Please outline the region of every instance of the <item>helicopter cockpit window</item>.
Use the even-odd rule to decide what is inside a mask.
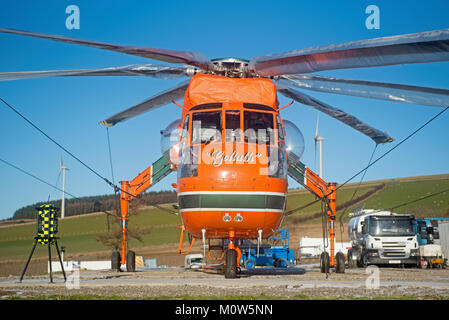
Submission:
[[[220,141],[221,139],[222,122],[221,119],[221,111],[212,111],[208,112],[199,112],[193,113],[192,118],[192,144],[209,143],[213,141]]]
[[[244,128],[245,142],[250,142],[268,144],[274,144],[274,140],[272,136],[274,131],[273,119],[273,115],[270,113],[250,111],[244,111]]]
[[[225,114],[226,128],[225,132],[226,138],[226,142],[240,142],[241,137],[240,118],[240,111],[236,110],[228,110]]]
[[[180,159],[178,169],[178,179],[180,178],[193,177],[197,177],[198,175],[199,154],[200,146],[187,146],[182,148],[179,155]]]
[[[183,126],[182,131],[181,141],[182,140],[186,140],[188,138],[189,126],[189,115],[186,115]]]
[[[287,166],[285,154],[285,147],[283,143],[280,143],[279,148],[273,147],[267,147],[268,162],[268,173],[269,177],[276,178],[280,178],[287,179]]]
[[[282,127],[281,121],[279,117],[280,116],[275,117],[277,118],[277,127],[278,135],[278,139],[282,141],[284,140],[284,135]]]

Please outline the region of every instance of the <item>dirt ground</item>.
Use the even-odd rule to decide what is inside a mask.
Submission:
[[[19,298],[62,298],[91,299],[93,296],[103,298],[126,299],[130,298],[141,299],[167,298],[172,299],[190,299],[194,298],[205,299],[217,298],[226,299],[265,299],[269,298],[292,299],[360,299],[367,298],[434,299],[449,299],[449,269],[411,269],[391,268],[369,269],[349,269],[343,274],[338,274],[332,271],[328,275],[322,274],[316,264],[306,264],[281,269],[263,267],[250,270],[243,269],[238,279],[225,279],[223,275],[175,268],[140,270],[134,273],[105,271],[92,271],[68,272],[68,282],[65,284],[61,273],[54,275],[54,283],[50,283],[48,275],[28,276],[20,284],[18,276],[0,278],[0,299]]]

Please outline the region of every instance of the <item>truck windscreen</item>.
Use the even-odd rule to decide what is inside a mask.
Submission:
[[[391,219],[369,219],[369,227],[368,231],[370,235],[375,236],[411,236],[415,235],[413,224],[413,220],[397,219],[399,220]]]

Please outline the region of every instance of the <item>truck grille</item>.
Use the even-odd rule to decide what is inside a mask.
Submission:
[[[406,256],[405,252],[403,251],[386,251],[384,250],[382,255],[386,258],[402,258]]]
[[[404,248],[406,245],[406,243],[404,242],[382,242],[383,249],[384,248]]]
[[[406,254],[405,250],[406,244],[405,242],[382,242],[382,247],[383,249],[381,255],[385,258],[405,258]]]

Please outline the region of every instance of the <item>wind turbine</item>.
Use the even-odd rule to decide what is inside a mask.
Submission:
[[[317,143],[319,143],[319,175],[321,179],[322,177],[322,142],[324,139],[324,137],[318,135],[319,121],[319,115],[317,112],[317,119],[315,137],[314,136],[315,144],[315,165],[316,163],[316,157],[317,147]]]
[[[63,164],[62,157],[60,157],[60,162],[59,173],[60,175],[62,170],[62,191],[61,210],[61,218],[62,220],[65,216],[65,176],[66,170],[70,170],[65,166]]]

